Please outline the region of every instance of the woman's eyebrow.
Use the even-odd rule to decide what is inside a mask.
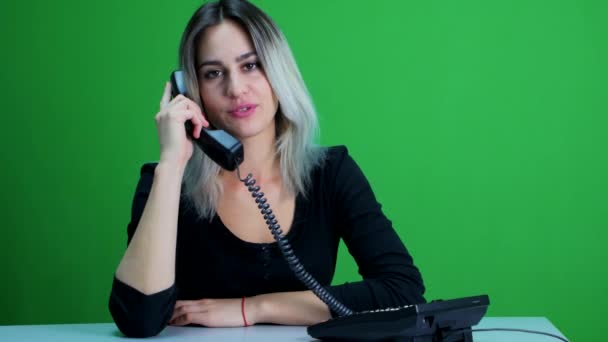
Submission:
[[[236,62],[241,62],[243,60],[247,59],[248,57],[256,55],[256,52],[252,51],[250,52],[248,52],[241,55],[236,58]]]
[[[240,55],[235,58],[235,60],[237,63],[242,61],[252,56],[256,56],[256,52],[252,51]],[[220,66],[223,64],[218,60],[206,60],[208,61],[204,61],[198,65],[197,70],[204,66],[209,65],[216,65]]]

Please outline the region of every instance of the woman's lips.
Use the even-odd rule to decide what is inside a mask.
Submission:
[[[256,111],[257,105],[251,104],[247,104],[239,106],[238,107],[228,112],[234,117],[239,118],[243,118],[247,117],[251,115]]]

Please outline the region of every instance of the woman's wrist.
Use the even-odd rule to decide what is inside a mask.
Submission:
[[[246,298],[245,313],[247,324],[250,325],[261,323],[267,323],[289,325],[310,325],[322,322],[332,318],[329,309],[315,294],[310,291],[296,291],[294,292],[268,293]]]
[[[263,294],[251,297],[247,297],[245,301],[245,313],[248,325],[252,325],[260,323],[267,323],[268,311],[268,304]]]
[[[164,176],[176,176],[180,178],[182,177],[185,169],[185,166],[177,165],[177,164],[161,160],[158,164],[155,170],[155,175],[157,175],[161,174]]]

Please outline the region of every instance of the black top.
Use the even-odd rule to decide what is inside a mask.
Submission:
[[[382,211],[366,178],[344,146],[328,148],[326,162],[313,171],[311,186],[307,196],[297,195],[293,222],[287,236],[295,253],[304,266],[329,292],[350,309],[357,311],[425,302],[422,278],[410,255]],[[189,209],[184,200],[180,204],[176,254],[176,281],[172,287],[152,295],[145,295],[114,278],[109,305],[110,311],[119,329],[127,336],[150,336],[158,334],[167,324],[172,314],[176,299],[237,298],[267,293],[306,290],[305,286],[293,275],[275,243],[252,243],[241,240],[229,231],[216,214],[211,221],[198,219],[193,209]],[[128,242],[132,238],[144,208],[153,181],[156,164],[144,164],[133,201],[131,221],[128,225]],[[330,287],[334,273],[340,237],[342,238],[356,262],[363,280]]]

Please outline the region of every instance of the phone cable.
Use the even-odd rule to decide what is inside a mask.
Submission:
[[[465,328],[463,329],[456,330],[444,336],[446,338],[452,335],[457,333],[470,331],[471,332],[489,332],[498,331],[515,332],[519,332],[523,333],[543,335],[547,336],[566,342],[568,342],[568,340],[558,335],[541,331],[531,330],[527,329],[509,328],[487,328],[477,329]]]
[[[241,178],[240,171],[238,167],[236,168],[238,179],[245,185],[257,204],[274,238],[277,242],[279,248],[290,268],[299,280],[303,283],[325,303],[329,308],[340,316],[345,316],[352,315],[353,311],[340,302],[331,294],[309,273],[305,269],[297,257],[294,253],[290,244],[284,235],[269,204],[260,189],[259,185],[255,185],[256,181],[250,172],[245,178]],[[237,161],[236,165],[240,164]]]

